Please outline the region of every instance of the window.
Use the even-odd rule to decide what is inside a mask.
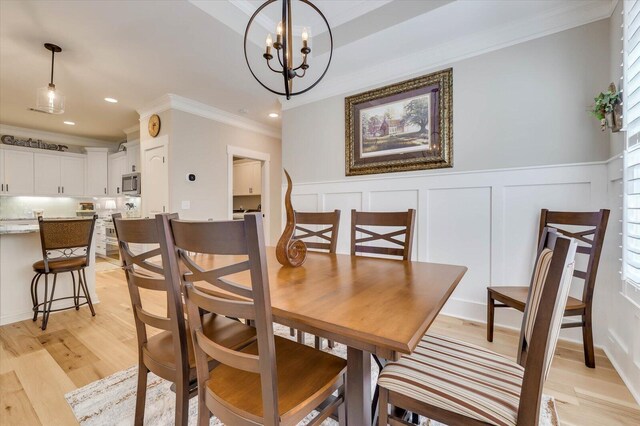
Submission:
[[[624,203],[624,226],[623,230],[624,238],[624,253],[623,276],[626,282],[640,289],[640,0],[624,0],[623,47],[624,56],[623,67],[624,85],[623,102],[623,112],[626,134],[626,147],[624,157],[624,178],[625,182]]]

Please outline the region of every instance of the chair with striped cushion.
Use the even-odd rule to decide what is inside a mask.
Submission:
[[[497,425],[502,426],[537,425],[543,385],[549,370],[560,330],[564,310],[568,297],[577,245],[576,241],[545,229],[534,272],[520,337],[520,344],[517,362],[484,348],[444,336],[428,334],[424,336],[412,355],[402,357],[399,361],[387,364],[377,381],[380,388],[379,425],[408,423],[388,412],[389,405],[405,409],[451,426],[458,425]]]

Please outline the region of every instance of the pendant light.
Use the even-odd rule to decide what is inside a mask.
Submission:
[[[54,57],[55,53],[59,53],[63,50],[59,46],[49,43],[45,43],[44,46],[47,50],[51,51],[51,80],[47,87],[38,88],[37,93],[36,108],[37,110],[52,114],[60,114],[64,113],[64,95],[57,90],[53,82],[54,68]]]

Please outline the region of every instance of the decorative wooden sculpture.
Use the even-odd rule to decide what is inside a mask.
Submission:
[[[296,224],[294,211],[291,200],[292,185],[292,181],[287,171],[284,170],[287,180],[287,190],[285,195],[286,225],[284,230],[277,244],[276,251],[277,260],[283,265],[296,267],[302,265],[306,259],[306,255],[307,249],[305,243],[301,240],[293,240]]]

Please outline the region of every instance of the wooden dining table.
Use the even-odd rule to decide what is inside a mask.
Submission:
[[[346,409],[348,426],[371,425],[371,354],[390,360],[397,360],[403,354],[411,354],[466,272],[465,266],[388,259],[384,258],[308,252],[305,263],[299,267],[284,267],[277,262],[274,247],[266,247],[272,311],[275,322],[347,345]],[[250,276],[246,271],[224,277],[228,280],[241,285],[250,286]],[[206,265],[216,268],[239,261],[228,256],[215,256]]]

